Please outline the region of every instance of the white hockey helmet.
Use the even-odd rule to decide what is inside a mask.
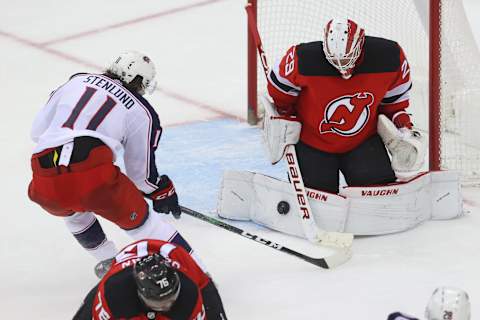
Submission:
[[[467,293],[461,289],[450,287],[440,287],[435,289],[429,301],[425,311],[425,316],[427,320],[471,320],[470,309],[470,301]]]
[[[333,19],[328,22],[324,30],[324,35],[323,48],[327,61],[339,71],[344,79],[349,79],[352,75],[353,70],[358,59],[361,55],[365,38],[365,34],[364,29],[360,28],[354,21],[346,18],[340,19]]]
[[[145,92],[151,94],[155,90],[156,84],[155,77],[156,73],[154,64],[148,56],[142,53],[135,51],[126,51],[117,56],[110,64],[107,68],[107,71],[110,72],[119,77],[122,82],[128,84],[134,80],[138,76],[142,78],[142,88],[138,91],[142,96]]]

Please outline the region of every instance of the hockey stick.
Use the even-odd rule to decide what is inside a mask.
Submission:
[[[353,235],[348,233],[330,232],[319,229],[314,220],[312,215],[312,211],[307,197],[301,173],[299,167],[296,152],[293,145],[289,145],[286,149],[285,157],[287,161],[290,181],[295,193],[298,207],[298,212],[303,230],[308,240],[314,243],[320,244],[333,247],[338,247],[342,248],[351,247],[353,240]],[[255,21],[253,9],[251,4],[247,4],[245,8],[247,12],[249,29],[252,34],[262,65],[268,83],[268,72],[269,68],[258,29]]]
[[[332,269],[344,263],[350,259],[352,254],[349,248],[336,251],[333,255],[321,258],[316,258],[308,256],[283,246],[279,244],[263,238],[231,225],[188,208],[181,206],[182,213],[184,213],[234,233],[279,251],[296,257],[315,265],[325,269]]]
[[[286,149],[285,158],[287,162],[290,181],[295,193],[298,206],[300,210],[299,213],[304,231],[307,237],[311,242],[315,242],[327,246],[344,248],[352,246],[353,238],[353,234],[349,233],[329,232],[318,228],[313,218],[311,209],[299,167],[296,151],[293,145],[289,145]]]

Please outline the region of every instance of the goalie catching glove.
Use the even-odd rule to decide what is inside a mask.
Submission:
[[[262,96],[261,101],[265,110],[263,129],[264,138],[269,155],[270,160],[273,165],[280,161],[283,157],[285,150],[288,145],[296,144],[299,140],[302,125],[294,116],[285,116],[279,115],[274,105],[266,96]]]
[[[158,188],[154,192],[144,195],[153,201],[153,208],[155,212],[168,214],[171,212],[175,219],[179,219],[181,214],[181,210],[178,201],[178,197],[175,191],[174,185],[170,179],[167,175],[162,175],[158,183]]]
[[[424,162],[426,149],[424,140],[420,132],[405,127],[398,129],[386,116],[381,114],[378,119],[377,130],[392,157],[392,169],[396,172],[404,172],[420,170]]]

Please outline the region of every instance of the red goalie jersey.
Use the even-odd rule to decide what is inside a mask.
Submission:
[[[350,151],[377,133],[377,120],[379,114],[384,114],[392,120],[397,127],[412,127],[410,118],[405,110],[409,104],[409,92],[412,86],[409,66],[402,49],[396,42],[381,38],[366,36],[362,55],[358,61],[351,78],[347,80],[343,79],[338,71],[326,60],[321,41],[299,44],[290,48],[280,62],[274,65],[268,76],[268,90],[281,114],[295,114],[302,123],[301,141],[321,151],[332,153],[342,153]]]

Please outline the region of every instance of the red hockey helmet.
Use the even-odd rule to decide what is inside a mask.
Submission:
[[[358,59],[361,55],[365,38],[365,34],[364,29],[360,28],[355,22],[349,19],[332,19],[327,24],[324,31],[323,49],[327,60],[337,69],[338,69],[344,79],[349,79],[352,75],[353,70]]]

